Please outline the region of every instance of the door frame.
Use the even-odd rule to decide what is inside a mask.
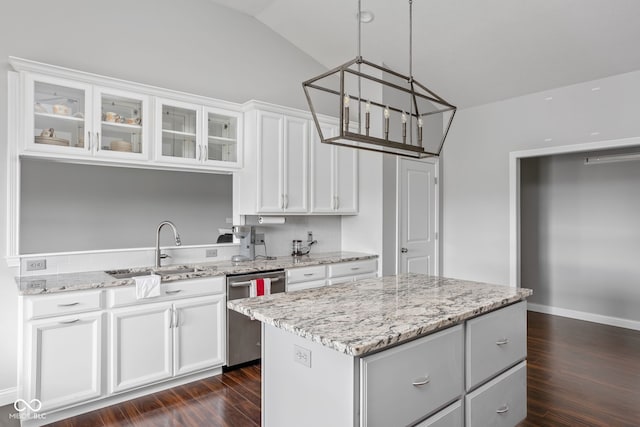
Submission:
[[[435,232],[434,271],[433,275],[440,276],[440,253],[441,249],[440,210],[440,187],[441,183],[440,174],[440,159],[437,157],[431,157],[423,159],[411,159],[398,156],[396,160],[396,209],[395,213],[396,219],[396,232],[395,263],[396,265],[395,274],[400,274],[401,258],[401,235],[402,219],[400,214],[401,198],[401,163],[403,160],[410,161],[421,161],[425,163],[429,163],[434,165],[434,175],[435,179],[434,186],[434,190]]]
[[[520,211],[521,175],[520,169],[521,159],[559,154],[575,153],[608,149],[640,146],[640,137],[633,137],[613,140],[609,140],[534,149],[509,152],[509,285],[514,288],[521,288],[521,237],[520,233],[521,221]]]

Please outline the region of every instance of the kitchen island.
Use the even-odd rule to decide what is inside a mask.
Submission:
[[[531,290],[415,274],[407,274],[366,280],[322,288],[227,302],[228,307],[263,322],[263,426],[360,426],[421,425],[513,426],[526,416],[526,299]]]

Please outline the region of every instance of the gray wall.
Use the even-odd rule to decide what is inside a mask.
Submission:
[[[640,121],[637,116],[640,109],[640,71],[629,73],[462,110],[456,114],[449,137],[445,143],[441,164],[443,177],[443,275],[453,277],[507,284],[509,279],[509,152],[513,151],[622,138],[640,135]]]
[[[7,58],[11,55],[71,68],[236,102],[243,102],[252,98],[298,108],[307,108],[300,82],[326,69],[255,19],[216,5],[207,0],[160,1],[148,0],[99,2],[79,0],[40,1],[32,0],[4,1],[0,18],[0,73],[6,83]],[[16,317],[17,292],[11,272],[0,262],[0,333],[3,338],[0,353],[0,393],[16,385]],[[0,107],[0,164],[6,164],[7,103],[2,101]],[[6,224],[6,175],[0,174],[0,224]],[[7,100],[7,85],[3,82],[0,86],[0,100]],[[6,242],[5,226],[0,228],[0,242]],[[0,255],[4,255],[5,247],[3,243]]]
[[[640,277],[640,179],[640,163],[635,161],[584,166],[584,153],[527,159],[521,162],[521,282],[523,287],[533,288],[534,294],[528,300],[533,303],[631,320],[640,320],[640,287],[638,281]]]
[[[219,228],[229,228],[226,218],[232,218],[232,175],[225,175],[167,171],[160,171],[88,165],[68,164],[34,160],[22,160],[21,194],[20,245],[21,254],[110,249],[152,247],[155,243],[156,226],[163,220],[170,220],[175,223],[181,236],[183,246],[216,243]],[[160,243],[167,245],[174,244],[171,232],[164,231]]]

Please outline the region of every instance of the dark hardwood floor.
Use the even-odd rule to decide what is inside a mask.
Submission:
[[[528,315],[528,417],[518,427],[562,426],[640,427],[640,332],[531,312]],[[142,426],[183,427],[227,426],[240,427],[260,426],[260,365],[253,365],[218,376],[171,389],[52,424],[56,427]]]

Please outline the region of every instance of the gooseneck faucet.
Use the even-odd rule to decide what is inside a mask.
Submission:
[[[157,268],[161,267],[161,259],[168,257],[169,256],[165,254],[161,254],[160,249],[160,233],[163,226],[167,225],[171,227],[173,231],[176,246],[181,246],[181,240],[175,225],[170,221],[162,221],[157,228],[156,238],[155,257],[155,267]]]

